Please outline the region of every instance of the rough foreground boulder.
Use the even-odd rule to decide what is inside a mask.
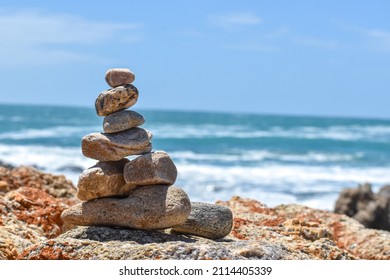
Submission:
[[[0,167],[0,259],[16,259],[21,252],[29,246],[57,236],[63,232],[63,223],[60,217],[61,212],[79,201],[76,198],[76,190],[72,183],[63,176],[53,175],[37,171],[35,168],[23,167],[11,168]]]
[[[0,181],[8,182],[8,190],[0,195],[0,259],[390,259],[390,232],[378,230],[368,229],[356,221],[344,215],[314,209],[297,205],[282,205],[271,209],[258,201],[234,197],[229,201],[216,203],[231,208],[234,218],[233,231],[226,237],[215,241],[199,237],[170,234],[170,230],[160,231],[150,231],[100,227],[77,227],[65,232],[64,226],[58,218],[63,210],[76,203],[74,187],[63,178],[63,187],[70,189],[66,192],[59,192],[66,196],[55,196],[49,178],[59,183],[59,177],[39,172],[33,169],[23,168],[18,171],[2,168],[0,172]],[[25,174],[30,174],[33,179],[26,179]],[[11,182],[20,182],[15,187]]]

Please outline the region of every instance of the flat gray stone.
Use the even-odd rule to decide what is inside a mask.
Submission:
[[[128,69],[124,68],[113,68],[115,69],[110,69],[106,72],[105,77],[105,79],[109,86],[114,87],[125,85],[134,82],[135,78],[135,74]]]
[[[126,111],[119,111],[111,114],[105,117],[103,123],[103,128],[105,133],[114,133],[126,130],[135,127],[142,125],[145,121],[143,116],[136,112],[128,110],[124,110]]]
[[[128,130],[116,133],[109,134],[105,133],[92,133],[82,138],[82,152],[84,156],[101,161],[117,161],[125,157],[132,155],[138,155],[148,153],[152,150],[152,146],[150,142],[152,135],[149,131],[138,127],[136,128],[132,128]]]
[[[124,159],[117,161],[98,162],[97,164],[83,171],[80,176],[78,182],[78,190],[77,197],[81,200],[90,200],[103,197],[111,197],[126,196],[130,194],[134,187],[127,184],[124,179],[123,172],[125,164],[130,161],[125,158]]]
[[[125,165],[124,172],[124,176],[125,180],[128,185],[140,186],[155,185],[172,185],[175,183],[177,176],[177,170],[175,165],[172,160],[166,152],[162,151],[157,151],[142,155],[130,161]]]
[[[232,229],[233,223],[233,214],[229,208],[218,205],[200,202],[191,202],[191,212],[185,223],[173,228],[171,232],[178,233],[190,234],[213,239],[219,239],[224,237],[228,235]]]
[[[131,84],[126,85],[117,87],[101,92],[97,98],[95,102],[95,107],[96,111],[99,116],[106,116],[113,113],[121,110],[126,109],[132,106],[137,102],[138,96],[138,91],[136,87]]]
[[[102,198],[83,202],[63,211],[61,217],[64,222],[69,225],[96,226],[103,226],[122,227],[140,229],[161,229],[170,228],[184,223],[188,216],[191,210],[191,203],[186,193],[180,188],[173,186],[170,187],[160,185],[146,186],[135,189],[127,198]]]

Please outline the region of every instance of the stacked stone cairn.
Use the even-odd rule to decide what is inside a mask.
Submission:
[[[224,238],[232,229],[232,213],[228,208],[212,204],[197,202],[191,203],[186,193],[181,189],[173,185],[177,177],[177,169],[169,155],[163,151],[152,151],[152,133],[140,127],[145,121],[143,116],[136,112],[127,109],[136,104],[139,94],[137,88],[132,84],[136,77],[129,69],[115,68],[107,71],[105,78],[111,89],[101,92],[97,98],[95,104],[96,111],[99,116],[104,116],[103,125],[103,133],[92,133],[82,138],[82,152],[84,156],[98,161],[95,165],[83,171],[79,178],[78,185],[78,197],[82,202],[64,211],[61,216],[65,224],[83,226],[98,226],[121,227],[146,230],[171,229],[171,233],[191,234],[213,239]],[[138,156],[130,160],[125,157]]]

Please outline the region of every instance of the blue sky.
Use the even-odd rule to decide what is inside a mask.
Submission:
[[[128,67],[137,74],[135,84],[141,93],[136,108],[148,108],[213,111],[371,117],[390,118],[390,1],[313,1],[309,0],[283,1],[229,1],[225,0],[137,1],[114,0],[96,1],[0,1],[0,79],[1,83],[0,103],[48,104],[92,106],[99,92],[108,88],[104,80],[105,70],[115,67]]]

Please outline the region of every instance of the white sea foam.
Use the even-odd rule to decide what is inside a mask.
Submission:
[[[88,133],[93,129],[98,131],[102,128],[96,127],[83,127],[77,126],[79,127],[63,126],[55,126],[57,127],[52,127],[40,129],[25,129],[18,131],[14,131],[10,132],[0,133],[0,139],[5,140],[3,139],[16,140],[30,139],[41,138],[52,138],[65,137],[80,136],[84,135]]]
[[[291,164],[275,163],[269,164],[261,163],[248,166],[238,165],[230,165],[224,166],[208,163],[206,159],[214,159],[220,155],[197,154],[188,151],[184,152],[173,152],[172,154],[178,169],[178,178],[176,184],[184,188],[188,193],[192,200],[213,202],[217,200],[226,200],[235,195],[257,199],[271,206],[283,203],[298,203],[330,210],[339,191],[344,187],[353,187],[360,183],[369,182],[373,184],[375,189],[390,182],[390,167],[359,167],[335,165],[327,166],[316,165],[312,166],[306,166],[299,163]],[[68,170],[60,171],[64,166],[73,166],[85,169],[95,164],[96,161],[86,158],[81,154],[80,147],[56,147],[9,145],[0,144],[0,160],[16,165],[35,165],[49,172],[56,173],[63,173],[76,183],[80,172],[73,172]],[[345,154],[324,155],[315,153],[307,158],[317,158],[321,162],[325,156],[330,156],[330,159],[344,159]],[[259,160],[273,156],[272,152],[262,151],[252,158]],[[196,163],[183,160],[183,158],[199,159],[203,162]],[[230,159],[228,154],[227,161],[233,160],[238,155],[233,155]]]
[[[216,153],[197,153],[190,151],[176,151],[169,153],[175,160],[182,161],[189,161],[193,160],[198,161],[208,161],[231,162],[259,162],[265,160],[275,160],[289,162],[320,162],[318,163],[327,162],[349,162],[364,157],[364,153],[360,152],[352,154],[330,153],[309,152],[302,154],[289,154],[272,152],[265,150],[248,150],[242,151],[233,151],[229,153],[220,154]]]
[[[11,145],[4,145],[0,144],[0,159],[14,165],[35,165],[45,170],[58,173],[58,169],[68,166],[77,166],[83,168],[87,168],[93,165],[94,161],[84,157],[81,153],[80,148],[72,147],[65,147],[67,148],[59,147],[33,146]]]
[[[158,126],[149,126],[148,129],[154,132],[155,136],[161,139],[178,139],[193,138],[197,139],[202,138],[263,138],[270,138],[272,137],[298,139],[324,139],[344,141],[358,141],[364,139],[377,142],[390,141],[390,126],[382,125],[366,126],[360,125],[340,126],[318,127],[304,126],[287,129],[277,126],[271,127],[266,130],[257,130],[244,125],[240,126],[231,125],[229,126],[209,124],[195,125],[162,124]]]
[[[219,199],[228,199],[233,195],[238,195],[257,199],[271,206],[282,203],[293,203],[297,202],[311,206],[321,206],[322,209],[332,209],[337,194],[345,187],[353,187],[360,183],[369,182],[378,187],[390,182],[390,175],[389,168],[381,167],[361,168],[347,167],[323,167],[317,166],[311,167],[296,165],[292,166],[274,165],[259,167],[239,167],[235,166],[225,167],[209,165],[184,164],[178,164],[178,184],[183,186],[191,195],[202,200],[211,201]]]
[[[317,127],[305,126],[290,128],[283,128],[278,126],[274,126],[264,130],[254,129],[248,126],[242,125],[228,125],[230,126],[210,124],[194,125],[163,124],[156,126],[152,125],[145,128],[152,131],[156,139],[185,139],[189,138],[198,139],[223,138],[249,139],[268,138],[307,139],[323,139],[343,141],[353,141],[366,140],[376,142],[386,142],[390,141],[390,126],[382,125],[364,126],[360,125],[342,126]],[[45,138],[80,136],[90,133],[92,131],[101,131],[101,127],[97,126],[55,126],[41,129],[24,129],[19,131],[15,131],[0,133],[0,139],[20,140],[24,139]],[[19,117],[15,117],[15,121],[20,121]]]

